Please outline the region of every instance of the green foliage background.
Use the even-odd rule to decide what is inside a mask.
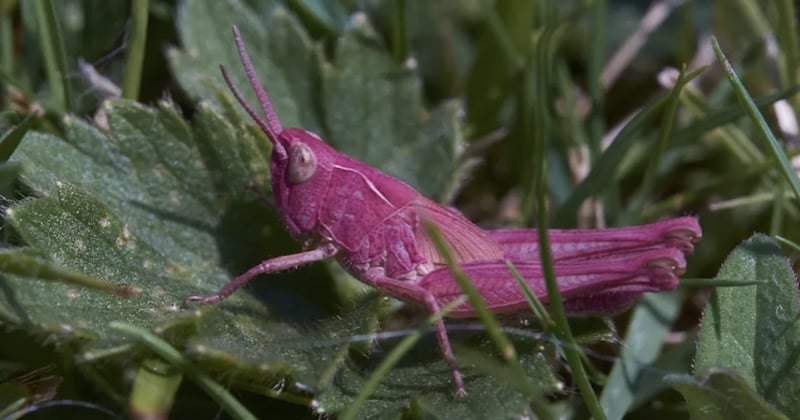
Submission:
[[[0,186],[5,212],[0,267],[0,416],[103,418],[122,413],[140,415],[310,418],[351,409],[363,394],[357,417],[503,418],[529,415],[584,418],[600,409],[605,417],[714,418],[798,418],[800,378],[797,281],[791,263],[771,238],[791,246],[798,232],[798,175],[784,158],[796,155],[799,135],[780,123],[797,118],[798,54],[796,11],[792,2],[663,2],[669,17],[651,30],[639,50],[625,43],[640,30],[650,5],[633,1],[314,1],[0,1]],[[676,215],[698,214],[705,234],[679,291],[648,296],[630,311],[602,320],[571,319],[578,344],[559,342],[539,328],[504,319],[527,383],[504,361],[479,324],[448,323],[470,395],[465,402],[454,401],[450,374],[428,333],[373,387],[370,377],[422,320],[416,313],[361,286],[334,264],[319,264],[265,278],[214,307],[186,308],[180,304],[187,295],[209,293],[262,259],[299,251],[273,214],[246,185],[253,183],[269,192],[269,144],[228,92],[218,71],[225,64],[240,87],[247,85],[229,29],[236,23],[284,125],[313,130],[338,150],[404,180],[429,197],[454,206],[482,226],[531,226],[536,214],[534,172],[544,160],[551,227],[636,224]],[[578,392],[562,348],[577,345],[588,352],[598,406]],[[715,35],[747,91],[728,79],[707,36]],[[673,89],[662,69],[685,66],[692,82]],[[129,299],[83,286],[109,289],[108,283],[135,287],[139,293]],[[618,50],[633,51],[617,79],[607,81]],[[88,62],[106,81],[80,70]],[[779,139],[774,149],[766,141],[774,131]],[[123,87],[121,99],[105,83]],[[545,155],[536,155],[536,142],[544,142]],[[759,108],[744,106],[752,96]]]

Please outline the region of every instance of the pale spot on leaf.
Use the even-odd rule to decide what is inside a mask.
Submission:
[[[164,174],[164,170],[165,172],[163,165],[159,164],[155,164],[152,170],[154,175],[159,178],[162,178]]]

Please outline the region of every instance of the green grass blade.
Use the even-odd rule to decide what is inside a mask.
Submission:
[[[180,372],[172,365],[166,363],[160,358],[150,358],[142,361],[138,369],[128,403],[128,408],[133,417],[148,418],[168,418],[182,379]]]
[[[718,127],[734,121],[744,115],[745,111],[741,106],[735,104],[717,110],[712,113],[707,115],[702,119],[687,126],[674,131],[670,143],[677,145],[682,145],[694,141],[699,138],[704,134]],[[781,92],[753,99],[759,109],[768,107],[780,100],[789,98],[800,92],[800,86],[794,86]]]
[[[111,322],[110,327],[124,332],[136,338],[143,344],[166,362],[178,368],[201,388],[235,419],[257,419],[254,415],[245,407],[224,387],[203,372],[192,365],[174,348],[168,343],[144,328],[121,322]]]
[[[594,0],[590,9],[590,31],[591,35],[588,47],[589,54],[587,66],[587,91],[591,105],[591,113],[588,118],[589,147],[593,161],[601,155],[601,145],[605,127],[604,104],[604,95],[602,83],[602,72],[606,58],[606,25],[608,13],[607,0]]]
[[[406,18],[407,14],[407,6],[405,0],[399,0],[395,2],[392,15],[392,24],[391,51],[396,61],[401,63],[405,61],[409,54],[408,29]]]
[[[779,21],[778,26],[777,36],[780,47],[780,52],[784,57],[781,74],[783,78],[783,87],[790,86],[794,86],[800,83],[800,76],[797,71],[800,66],[800,58],[797,57],[800,52],[800,41],[798,41],[798,29],[796,19],[796,9],[793,0],[779,0],[775,2],[779,10],[778,17]],[[799,98],[794,98],[792,102],[796,111],[800,102]]]
[[[604,186],[612,184],[618,167],[628,149],[639,139],[638,135],[651,120],[659,116],[663,107],[669,103],[670,93],[664,93],[653,100],[621,130],[612,143],[594,164],[590,173],[573,191],[569,197],[558,209],[553,224],[558,227],[574,226],[578,208],[589,196],[603,190]],[[691,80],[688,76],[682,85],[677,84],[672,90],[679,90]],[[696,76],[700,73],[694,72],[690,74]]]
[[[641,221],[635,216],[642,214],[647,198],[650,197],[657,178],[657,170],[662,157],[667,148],[671,136],[680,99],[681,89],[673,89],[670,93],[668,101],[666,105],[666,114],[662,121],[655,151],[652,155],[649,164],[646,169],[640,188],[627,210],[620,214],[616,222],[617,225],[630,224]],[[681,70],[674,86],[685,86],[685,80],[694,78],[703,72],[704,68],[698,69],[687,76],[685,65]]]
[[[61,109],[67,112],[72,109],[72,100],[71,87],[68,74],[67,63],[64,41],[52,0],[36,0],[34,6],[38,23],[41,46],[45,61],[46,71],[51,92],[57,100],[61,100]]]
[[[25,135],[30,128],[34,120],[33,116],[28,116],[20,123],[6,134],[0,141],[0,162],[7,162],[19,145]]]
[[[584,401],[591,415],[598,420],[606,419],[604,413],[584,367],[582,353],[571,331],[559,290],[554,268],[548,233],[547,192],[547,154],[546,149],[551,121],[547,105],[540,102],[545,101],[544,95],[537,95],[538,102],[533,110],[523,109],[524,114],[531,110],[533,116],[523,128],[528,140],[533,144],[534,169],[532,186],[537,218],[539,251],[547,292],[547,301],[554,324],[553,332],[564,345],[563,352],[572,371],[573,378],[581,392]],[[538,75],[531,81],[528,77],[523,95],[527,96],[536,93],[548,92],[549,76],[546,66],[553,58],[552,44],[548,38],[559,39],[562,29],[556,28],[552,30],[547,30],[540,36],[544,39],[534,43],[532,57],[535,57],[538,68]],[[532,105],[534,101],[526,101],[525,104]]]
[[[137,287],[115,284],[79,273],[61,268],[50,262],[19,249],[7,249],[0,251],[0,272],[47,281],[52,281],[75,285],[125,297],[132,297],[141,292]]]
[[[14,59],[13,42],[13,20],[12,11],[0,8],[0,75],[5,75],[9,77],[13,74],[14,66],[13,57]],[[0,105],[1,109],[10,109],[11,100],[5,93],[2,97],[3,101]],[[5,90],[4,86],[2,89]]]
[[[372,374],[368,380],[363,386],[356,397],[338,416],[341,420],[348,420],[357,418],[358,412],[364,405],[375,390],[380,382],[402,358],[430,328],[434,324],[444,317],[449,312],[467,301],[464,296],[455,300],[444,307],[437,313],[430,316],[426,320],[417,330],[407,336],[398,344],[393,349],[382,361]]]
[[[537,317],[546,331],[551,330],[554,325],[553,321],[545,307],[535,294],[533,294],[526,282],[522,277],[511,260],[506,260],[505,262],[526,298],[532,311]]]
[[[745,109],[777,161],[779,164],[783,175],[790,185],[798,200],[800,200],[800,179],[794,169],[778,141],[772,132],[763,116],[759,111],[755,103],[738,77],[717,42],[716,38],[712,38],[712,45],[719,61],[722,66],[735,93],[741,104]]]
[[[148,0],[133,0],[131,3],[131,12],[133,28],[128,49],[128,54],[126,60],[122,85],[122,97],[135,100],[139,95],[146,44],[146,38],[148,22]]]
[[[773,238],[777,241],[794,249],[795,251],[800,252],[800,245],[788,239],[778,235],[777,235]]]
[[[524,369],[519,360],[512,342],[505,336],[500,325],[471,281],[458,264],[454,258],[441,234],[435,225],[428,220],[424,220],[423,224],[426,232],[445,261],[451,274],[467,297],[470,304],[475,311],[476,316],[486,328],[489,336],[515,374],[519,377],[526,388],[524,392],[530,398],[532,411],[539,419],[548,419],[552,417],[547,408],[547,403],[536,387],[527,376]]]
[[[729,287],[750,286],[758,284],[763,282],[756,280],[750,280],[746,281],[740,280],[716,279],[712,278],[681,278],[679,287],[682,288],[692,289],[697,288],[720,287]]]

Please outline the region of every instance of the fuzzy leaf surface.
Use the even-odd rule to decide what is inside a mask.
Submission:
[[[247,292],[238,293],[218,306],[184,310],[180,305],[187,295],[213,292],[235,275],[270,254],[290,253],[295,248],[270,210],[260,204],[244,186],[251,180],[266,182],[268,164],[262,139],[241,133],[208,106],[201,106],[193,124],[186,122],[169,104],[150,109],[127,101],[106,104],[111,133],[106,134],[78,119],[66,119],[66,138],[30,132],[13,157],[24,166],[23,179],[40,197],[19,203],[7,211],[7,218],[28,245],[60,267],[98,279],[139,287],[143,292],[130,300],[70,285],[56,284],[19,277],[17,272],[7,273],[2,284],[0,303],[5,320],[40,334],[54,334],[61,342],[90,338],[85,348],[93,353],[124,344],[126,339],[108,326],[111,321],[119,320],[171,333],[172,340],[185,344],[191,353],[234,374],[264,380],[280,374],[295,373],[295,379],[313,384],[326,361],[335,359],[351,335],[364,331],[375,311],[369,304],[348,315],[332,316],[336,303],[332,293],[306,293],[312,288],[322,292],[329,286],[323,266],[277,275]]]
[[[695,368],[696,372],[702,372],[714,368],[724,368],[735,372],[766,401],[791,418],[800,417],[800,400],[796,397],[800,392],[800,360],[797,356],[800,352],[800,308],[796,278],[789,261],[771,239],[763,235],[756,235],[736,248],[728,257],[720,269],[717,278],[727,280],[758,281],[758,285],[750,286],[717,288],[705,309],[698,341]]]

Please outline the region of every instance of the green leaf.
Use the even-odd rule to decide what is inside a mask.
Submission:
[[[265,73],[279,113],[286,122],[312,128],[333,122],[347,108],[376,123],[365,128],[364,121],[354,121],[357,137],[341,124],[329,138],[358,147],[371,141],[384,170],[401,172],[431,191],[443,191],[454,170],[462,130],[458,106],[448,103],[428,113],[422,106],[419,77],[393,62],[361,17],[345,33],[334,63],[325,72],[328,89],[318,93],[314,79],[320,60],[297,23],[281,8],[273,9],[266,25],[234,0],[219,5],[187,2],[181,10],[182,34],[188,49],[170,54],[178,78],[189,94],[202,101],[190,124],[168,103],[151,109],[125,100],[104,104],[109,123],[107,133],[78,118],[64,118],[64,138],[30,131],[11,159],[23,167],[22,179],[37,196],[13,206],[7,218],[25,243],[54,265],[94,278],[135,286],[144,291],[137,298],[125,300],[68,285],[35,282],[6,271],[0,290],[0,316],[8,322],[63,343],[84,344],[78,360],[89,362],[111,356],[129,360],[148,350],[109,325],[115,320],[156,333],[203,368],[231,379],[231,383],[269,387],[288,377],[280,395],[299,396],[322,390],[337,397],[335,405],[326,397],[319,410],[336,410],[348,402],[374,362],[359,356],[365,340],[376,328],[378,315],[387,312],[385,300],[368,297],[345,310],[323,264],[272,276],[210,308],[184,309],[181,304],[185,296],[215,292],[228,280],[267,257],[297,252],[299,245],[289,238],[272,210],[265,208],[245,186],[251,182],[269,185],[268,145],[262,133],[241,129],[246,120],[221,85],[214,63],[226,63],[244,81],[229,31],[234,20],[251,46],[263,49],[256,64]],[[387,380],[396,398],[388,404],[375,397],[367,405],[398,414],[412,396],[423,392],[430,401],[445,401],[456,410],[450,373],[442,360],[434,340],[426,340],[413,351],[425,354],[392,371]],[[513,388],[486,371],[465,365],[476,400],[485,402],[484,412],[521,412],[526,401],[511,395]],[[556,388],[548,365],[538,347],[528,347],[522,357],[526,370],[543,374],[542,392]],[[369,92],[385,96],[371,101],[372,111],[357,102]],[[389,150],[398,150],[396,159],[385,159]],[[424,376],[434,388],[420,386]],[[327,104],[316,95],[331,98]]]
[[[245,115],[240,107],[231,108],[231,99],[220,75],[219,64],[225,65],[250,103],[257,103],[248,85],[231,36],[231,25],[237,24],[256,70],[284,127],[299,127],[316,133],[341,152],[361,160],[410,184],[430,198],[447,197],[459,173],[459,156],[463,148],[462,106],[456,102],[447,102],[429,111],[424,107],[421,89],[421,80],[415,64],[402,65],[395,62],[363,14],[355,14],[339,39],[333,61],[325,63],[296,19],[281,7],[274,8],[268,16],[261,18],[237,0],[227,0],[216,2],[188,2],[181,11],[180,34],[185,46],[184,51],[170,50],[169,56],[180,85],[194,98],[208,100],[219,108]]]
[[[701,372],[714,368],[724,368],[736,372],[748,386],[752,388],[768,402],[791,418],[800,417],[800,401],[796,398],[800,391],[800,360],[796,357],[800,349],[800,307],[798,300],[797,280],[788,260],[772,240],[763,235],[756,235],[736,248],[728,257],[719,272],[717,278],[735,280],[757,280],[759,285],[716,289],[704,312],[697,347],[696,372]]]
[[[339,40],[335,61],[323,71],[323,90],[322,101],[327,132],[325,139],[343,153],[361,160],[407,182],[429,197],[441,193],[456,169],[456,160],[461,148],[460,107],[456,102],[447,103],[429,113],[422,107],[421,84],[416,66],[402,67],[395,63],[363,15],[355,15],[349,28]]]
[[[289,0],[289,4],[295,8],[298,13],[306,17],[316,26],[321,27],[324,31],[336,34],[346,26],[347,22],[347,13],[342,3],[323,0]]]
[[[531,415],[527,399],[511,385],[516,377],[509,367],[501,363],[502,359],[492,343],[483,337],[482,344],[470,349],[455,347],[455,355],[463,374],[468,395],[463,402],[453,398],[454,389],[449,369],[438,354],[422,354],[424,346],[417,347],[380,383],[370,400],[359,413],[360,418],[385,418],[403,410],[417,417],[448,418],[513,418]],[[368,360],[348,359],[335,379],[334,386],[321,395],[318,399],[322,413],[340,410],[355,397],[368,379],[373,367],[380,363],[383,354],[379,353]],[[555,392],[561,385],[553,375],[550,361],[555,353],[555,346],[529,339],[516,338],[513,343],[520,351],[520,361],[531,381],[537,385],[542,393]],[[427,342],[434,345],[432,336]]]
[[[676,375],[669,377],[669,380],[677,390],[683,394],[687,401],[687,406],[692,418],[698,419],[721,420],[751,420],[755,419],[764,420],[779,420],[788,418],[773,408],[758,395],[752,389],[743,379],[734,373],[717,369],[710,369],[699,379],[689,375]]]
[[[225,0],[211,2],[186,2],[180,10],[178,29],[184,46],[183,50],[173,49],[168,52],[173,71],[183,89],[195,100],[209,100],[218,105],[222,95],[229,95],[222,79],[219,66],[225,66],[250,103],[257,104],[255,96],[250,89],[233,41],[231,27],[237,25],[261,81],[269,93],[274,107],[284,127],[299,127],[323,135],[318,96],[321,65],[318,54],[307,34],[296,19],[280,6],[268,10],[266,15],[259,15],[237,0]],[[244,111],[236,105],[236,111],[245,117]]]
[[[111,321],[122,321],[164,333],[207,367],[220,367],[228,375],[270,383],[288,374],[312,386],[331,361],[337,358],[351,335],[372,331],[377,306],[365,304],[331,318],[336,302],[322,266],[274,276],[254,293],[240,292],[215,307],[184,310],[180,306],[185,296],[211,292],[267,255],[289,253],[298,246],[289,241],[273,214],[245,186],[249,180],[266,181],[268,165],[261,139],[241,133],[207,106],[201,106],[191,126],[169,104],[153,110],[127,101],[105,104],[111,131],[106,135],[79,119],[65,119],[66,138],[31,132],[11,159],[23,165],[22,180],[41,197],[21,202],[7,211],[7,218],[25,242],[42,255],[67,270],[140,288],[144,292],[132,299],[123,299],[69,285],[32,281],[18,275],[40,277],[51,271],[12,270],[5,263],[0,294],[0,315],[6,321],[64,343],[87,338],[83,361],[131,350],[129,338],[108,326]]]

